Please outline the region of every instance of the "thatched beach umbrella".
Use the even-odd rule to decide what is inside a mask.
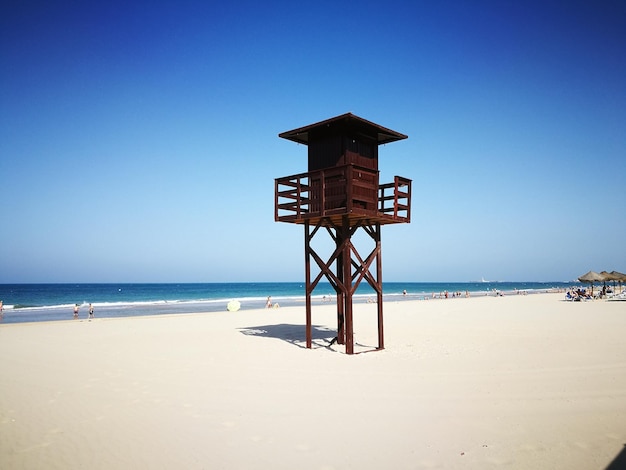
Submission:
[[[599,273],[602,277],[603,279],[602,281],[604,285],[604,288],[603,293],[604,293],[606,289],[606,284],[608,280],[609,282],[615,278],[612,275],[606,271],[603,271]]]
[[[603,271],[599,273],[602,278],[603,278],[602,281],[606,286],[606,282],[609,281],[613,280],[613,278],[610,273],[607,272],[607,271]]]
[[[626,282],[626,274],[616,271],[611,271],[613,272],[609,273],[612,279],[613,280],[618,282],[620,286],[620,291],[621,289],[621,284],[625,282]]]
[[[604,281],[604,277],[599,273],[592,271],[590,271],[585,274],[579,277],[578,278],[579,281],[587,283],[600,282]]]
[[[578,280],[584,283],[589,283],[591,284],[592,292],[591,291],[593,297],[593,283],[596,282],[601,282],[605,279],[602,275],[598,273],[593,271],[590,271],[585,274],[579,277]]]

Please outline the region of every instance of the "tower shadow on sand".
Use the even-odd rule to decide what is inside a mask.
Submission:
[[[280,339],[300,348],[306,349],[306,330],[304,325],[298,324],[275,324],[273,325],[257,325],[248,327],[240,328],[241,333],[245,335],[269,338]],[[339,346],[336,341],[337,337],[337,330],[318,325],[312,325],[311,332],[313,349],[324,348],[335,351],[331,346]],[[358,343],[354,344],[363,350],[359,352],[375,351],[375,346],[365,345]]]
[[[240,331],[245,335],[279,339],[287,342],[301,348],[306,348],[306,331],[304,325],[298,324],[276,324],[272,325],[260,325],[241,328]],[[312,337],[315,347],[329,347],[332,341],[337,335],[336,330],[330,329],[317,325],[312,325]]]

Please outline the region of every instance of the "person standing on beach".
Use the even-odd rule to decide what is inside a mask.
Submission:
[[[74,318],[78,318],[79,314],[79,308],[78,304],[75,304],[73,312],[74,316]]]
[[[93,319],[94,317],[94,309],[91,303],[89,305],[89,319]]]
[[[266,308],[270,308],[272,307],[271,296],[268,296],[266,306]]]

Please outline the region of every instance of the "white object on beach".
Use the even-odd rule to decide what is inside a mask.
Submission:
[[[227,305],[227,310],[233,312],[238,311],[240,308],[240,302],[236,300],[231,300]]]
[[[615,294],[607,299],[607,300],[616,301],[626,301],[626,291],[624,291],[618,294]]]

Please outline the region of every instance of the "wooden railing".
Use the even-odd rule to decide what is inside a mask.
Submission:
[[[309,181],[309,173],[302,173],[291,176],[275,179],[275,220],[278,221],[286,218],[301,219],[310,213],[310,203],[309,194],[310,190]]]
[[[387,214],[392,214],[394,218],[405,219],[406,223],[410,222],[411,183],[411,180],[395,175],[393,183],[384,184],[379,187],[379,194],[380,212]]]
[[[393,183],[378,186],[378,171],[352,165],[345,165],[326,169],[275,179],[275,221],[299,222],[305,219],[343,214],[355,214],[370,217],[383,217],[398,222],[410,222],[410,212],[411,180],[396,176]]]

